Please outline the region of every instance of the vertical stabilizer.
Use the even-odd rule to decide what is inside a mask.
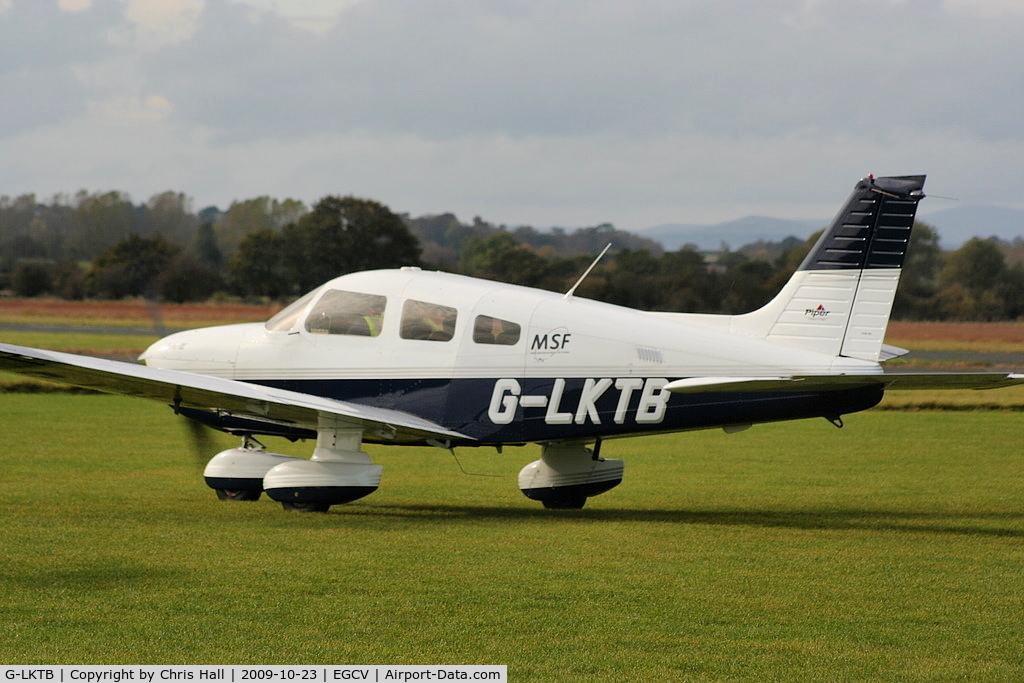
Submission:
[[[883,340],[910,238],[918,203],[923,197],[924,175],[874,178],[870,176],[858,182],[848,200],[778,296],[761,309],[748,314],[733,317],[730,327],[735,332],[763,338],[777,343],[829,354],[876,361],[880,358]]]

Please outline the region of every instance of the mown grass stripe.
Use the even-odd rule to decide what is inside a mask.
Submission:
[[[850,417],[841,431],[821,420],[762,425],[732,436],[718,430],[607,442],[604,454],[626,460],[626,477],[621,487],[593,499],[580,511],[545,511],[515,490],[515,472],[538,454],[536,448],[460,449],[464,469],[502,477],[466,477],[445,450],[369,447],[372,457],[386,468],[379,492],[324,515],[287,514],[272,502],[221,504],[201,482],[202,460],[189,451],[184,430],[167,407],[120,397],[0,395],[0,607],[5,625],[0,660],[9,663],[337,663],[504,663],[515,680],[926,679],[1015,680],[1024,673],[1024,472],[1018,414],[867,411]],[[308,457],[312,444],[268,440],[272,449]]]

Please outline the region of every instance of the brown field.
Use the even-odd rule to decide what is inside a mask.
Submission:
[[[885,339],[886,343],[920,352],[937,352],[987,354],[1005,354],[1016,356],[1024,354],[1024,322],[906,322],[894,321],[889,324]],[[1016,366],[1019,361],[1006,359]]]
[[[950,341],[965,342],[992,342],[1024,344],[1024,322],[919,322],[891,321],[888,327],[886,340]]]
[[[152,326],[156,315],[160,316],[165,327],[184,328],[266,320],[282,307],[276,304],[256,305],[232,302],[224,303],[153,304],[143,300],[105,301],[70,301],[55,299],[32,299],[4,298],[0,301],[0,323],[141,327]]]

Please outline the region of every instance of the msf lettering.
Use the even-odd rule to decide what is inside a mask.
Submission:
[[[500,379],[495,382],[487,415],[494,424],[510,424],[515,418],[518,408],[531,409],[545,409],[544,423],[554,425],[585,424],[588,420],[594,424],[601,424],[602,420],[597,408],[597,402],[607,393],[617,391],[618,395],[612,420],[615,424],[624,424],[631,411],[637,424],[660,424],[664,418],[670,393],[663,389],[669,380],[663,378],[616,378],[585,379],[576,406],[562,404],[567,381],[561,378],[555,379],[550,388],[550,393],[531,394],[523,395],[520,382],[515,379]]]
[[[564,350],[569,344],[571,333],[567,332],[555,333],[539,335],[534,335],[530,349],[532,351],[551,351]]]

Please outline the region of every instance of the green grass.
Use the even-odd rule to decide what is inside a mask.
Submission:
[[[123,352],[137,355],[159,339],[159,335],[134,335],[68,332],[41,332],[3,331],[2,342],[23,346],[75,353],[95,354],[99,355],[112,352]]]
[[[134,359],[159,338],[155,335],[135,335],[88,333],[73,332],[3,331],[0,341],[17,345],[71,353],[118,358],[124,360]],[[51,393],[68,391],[67,386],[35,379],[14,373],[0,372],[0,393],[8,392]]]
[[[380,492],[324,515],[285,513],[273,502],[220,503],[201,482],[201,463],[186,446],[184,430],[166,407],[119,397],[0,395],[0,616],[5,626],[0,658],[4,663],[507,663],[510,680],[906,679],[1008,680],[1024,676],[1024,470],[1019,413],[872,412],[849,416],[842,431],[821,420],[760,426],[734,436],[715,431],[608,442],[603,454],[627,460],[626,481],[579,511],[545,511],[517,492],[514,473],[538,454],[534,448],[459,450],[459,461],[468,472],[501,476],[465,476],[448,453],[435,449],[369,449],[386,470]],[[311,445],[274,442],[273,449],[307,455]]]
[[[934,391],[893,389],[885,392],[885,396],[879,406],[879,410],[942,410],[953,411],[976,410],[1002,410],[1024,411],[1024,385],[1014,385],[996,390],[977,390],[967,389]]]

